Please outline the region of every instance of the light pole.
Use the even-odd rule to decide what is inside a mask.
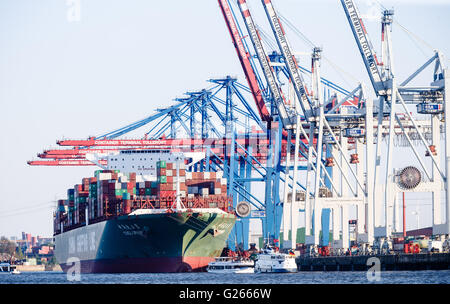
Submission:
[[[417,209],[417,208],[416,206],[416,210],[411,213],[414,215],[416,215],[417,222],[417,226],[416,230],[420,229],[419,228],[419,213]]]

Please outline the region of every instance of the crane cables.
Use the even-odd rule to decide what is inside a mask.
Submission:
[[[257,29],[260,34],[262,39],[261,40],[268,46],[271,51],[275,51],[277,50],[276,43],[274,40],[270,38],[270,37],[259,25],[255,24]]]
[[[15,209],[4,210],[0,210],[0,218],[11,217],[30,213],[34,213],[39,211],[55,209],[55,202],[49,202],[45,203],[35,204],[33,205],[20,207]]]
[[[356,83],[360,83],[360,81],[357,77],[346,71],[345,70],[334,63],[326,56],[325,57],[322,53],[322,56],[338,74],[342,79],[349,87],[353,87],[355,85],[350,84],[345,77],[342,77],[345,75],[351,79]],[[291,22],[279,12],[277,10],[277,13],[281,20],[302,40],[312,48],[314,48],[317,46],[304,34]]]
[[[428,43],[426,41],[416,34],[412,32],[402,25],[395,19],[392,21],[401,28],[409,37],[421,52],[422,52],[424,56],[428,57],[428,56],[418,44],[417,42],[421,43],[428,48],[433,52],[435,51],[435,48],[434,48]],[[386,7],[383,6],[380,1],[376,0],[374,0],[379,6],[380,7],[382,11],[387,10]]]

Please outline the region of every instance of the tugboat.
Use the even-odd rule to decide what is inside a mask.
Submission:
[[[278,248],[267,245],[260,254],[257,255],[257,259],[255,263],[255,273],[297,273],[297,265],[295,259],[295,255],[292,251],[288,254],[279,252]]]

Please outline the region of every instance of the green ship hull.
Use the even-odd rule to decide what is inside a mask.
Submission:
[[[208,263],[221,254],[236,219],[235,215],[224,212],[218,209],[196,209],[198,210],[166,213],[160,210],[153,213],[143,212],[138,212],[82,227],[56,235],[56,257],[63,270],[67,272],[79,262],[81,273],[117,273],[126,272],[130,273],[145,272],[176,272],[199,271],[204,270]]]

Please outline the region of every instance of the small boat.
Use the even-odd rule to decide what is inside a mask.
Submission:
[[[16,265],[12,265],[9,263],[0,263],[0,273],[10,273],[14,274],[21,273],[16,269]]]
[[[11,274],[16,275],[20,274],[21,272],[15,268],[14,269],[11,273]]]
[[[232,257],[218,257],[214,261],[209,263],[207,267],[207,272],[214,273],[254,273],[254,261],[247,259]]]
[[[296,257],[294,253],[292,252],[288,254],[278,252],[274,247],[267,246],[261,253],[257,255],[257,259],[255,263],[255,273],[293,273],[297,272],[297,265],[295,259]]]

